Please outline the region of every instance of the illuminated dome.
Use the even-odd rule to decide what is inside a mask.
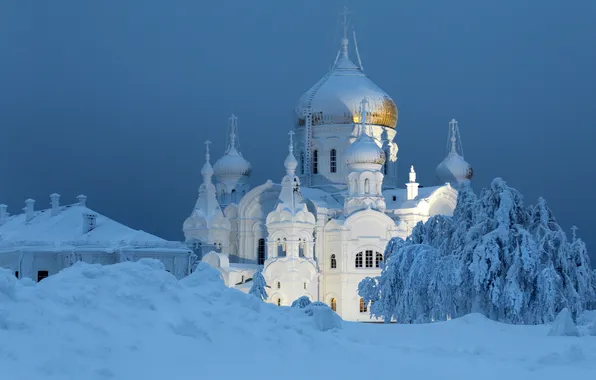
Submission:
[[[386,160],[386,154],[375,142],[372,137],[368,134],[366,122],[371,119],[371,115],[367,111],[363,111],[364,114],[368,115],[363,124],[361,122],[359,136],[344,152],[344,158],[347,165],[352,166],[357,166],[363,164],[383,165]],[[363,109],[369,106],[366,98],[365,100],[360,102]]]
[[[389,95],[368,78],[364,73],[361,67],[352,62],[348,56],[348,38],[342,38],[342,48],[333,69],[310,89],[302,95],[295,111],[298,118],[298,126],[304,126],[309,106],[312,113],[312,125],[349,124],[360,122],[360,103],[363,98],[367,98],[369,103],[370,117],[370,124],[392,128],[396,127],[398,116],[397,107]]]

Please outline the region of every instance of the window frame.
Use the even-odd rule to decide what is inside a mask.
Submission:
[[[355,268],[363,268],[364,261],[363,260],[363,252],[358,252],[355,257]]]
[[[329,153],[330,162],[330,166],[329,167],[330,173],[337,173],[337,150],[335,149],[331,149]]]
[[[373,262],[374,264],[373,257],[373,250],[365,250],[365,268],[373,268]]]
[[[364,313],[368,312],[368,305],[365,303],[363,298],[360,298],[359,305],[359,307],[360,313]]]
[[[265,239],[260,237],[257,241],[257,264],[260,265],[264,265],[264,264],[266,257],[266,248]]]

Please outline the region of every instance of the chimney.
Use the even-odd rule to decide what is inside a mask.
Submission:
[[[416,173],[414,170],[414,168],[412,164],[409,175],[409,181],[406,185],[407,189],[407,200],[411,200],[415,199],[418,195],[418,191],[419,183],[416,183]]]
[[[87,196],[80,194],[82,195],[77,196],[77,199],[79,203],[79,206],[86,207],[86,204]]]
[[[4,223],[8,218],[9,215],[7,211],[8,206],[4,204],[0,204],[0,225],[4,224]]]
[[[32,220],[34,216],[34,206],[35,200],[28,198],[25,202],[26,206],[24,209],[24,210],[26,214],[26,221],[28,222]]]
[[[97,214],[91,213],[84,213],[82,214],[83,218],[83,234],[85,234],[93,230],[96,226],[96,222]]]
[[[58,215],[59,213],[59,208],[60,204],[59,203],[60,195],[56,193],[54,193],[50,195],[51,205],[51,215],[54,216]]]

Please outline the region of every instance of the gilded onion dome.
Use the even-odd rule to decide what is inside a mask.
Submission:
[[[360,122],[360,103],[363,98],[368,98],[370,110],[370,124],[391,128],[395,128],[398,120],[398,110],[392,98],[364,74],[362,67],[351,61],[348,56],[348,40],[345,36],[342,40],[341,50],[333,67],[322,79],[302,95],[295,110],[298,118],[298,126],[304,126],[309,109],[312,113],[312,125],[351,124]]]
[[[366,111],[367,107],[367,99],[364,99],[361,103],[362,114],[368,115],[360,124],[360,129],[358,138],[345,150],[344,157],[346,164],[350,166],[356,166],[364,164],[384,165],[386,158],[386,154],[377,144],[368,133],[367,129],[368,125],[367,121],[371,119],[371,115]]]

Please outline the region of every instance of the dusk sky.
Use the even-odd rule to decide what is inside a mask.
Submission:
[[[204,157],[204,140],[212,139],[212,163],[223,153],[229,114],[238,115],[240,150],[253,166],[252,185],[282,180],[288,132],[294,125],[293,109],[301,94],[326,73],[336,56],[340,35],[339,13],[345,5],[350,8],[365,72],[394,99],[399,110],[398,134],[400,178],[405,183],[409,166],[414,164],[422,185],[435,185],[435,167],[444,157],[449,119],[459,120],[466,160],[474,167],[473,186],[478,192],[498,176],[522,192],[527,204],[534,204],[539,196],[545,197],[560,223],[568,232],[573,224],[587,244],[594,264],[596,257],[596,201],[588,196],[596,187],[595,161],[596,125],[596,4],[595,0],[503,0],[499,1],[445,0],[356,1],[350,0],[267,1],[115,0],[93,1],[71,0],[46,1],[6,0],[0,2],[0,203],[7,203],[12,214],[20,212],[26,198],[37,199],[36,208],[49,207],[49,194],[60,192],[63,203],[73,203],[77,194],[87,194],[89,207],[120,222],[172,240],[183,240],[182,224],[195,204]]]

